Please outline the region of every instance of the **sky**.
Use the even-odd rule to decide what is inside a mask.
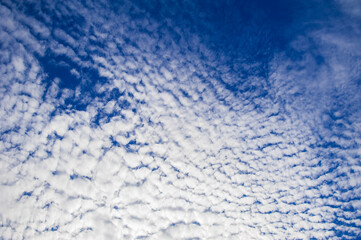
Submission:
[[[357,0],[309,0],[305,1],[185,0],[62,0],[0,0],[0,239],[274,239],[361,239],[361,2]]]

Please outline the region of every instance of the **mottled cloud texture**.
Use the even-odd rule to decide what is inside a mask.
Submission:
[[[128,1],[115,3],[96,1],[13,1],[1,0],[0,8],[0,239],[356,239],[361,237],[361,128],[360,55],[360,4],[356,1],[337,1],[310,9],[306,4],[299,7],[308,18],[302,22],[299,11],[277,17],[272,15],[276,10],[258,1],[250,6],[238,3],[235,8],[227,3],[187,1],[168,2]],[[277,1],[283,11],[298,9],[298,5],[286,7],[287,2]]]

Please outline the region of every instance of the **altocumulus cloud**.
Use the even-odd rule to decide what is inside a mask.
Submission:
[[[0,193],[0,239],[356,239],[361,237],[361,187],[360,144],[361,140],[360,35],[361,5],[355,0],[308,3],[277,1],[271,5],[265,1],[246,2],[178,1],[4,1],[0,1]]]

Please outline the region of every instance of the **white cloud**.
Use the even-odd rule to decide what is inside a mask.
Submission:
[[[18,57],[14,57],[12,61],[14,67],[17,72],[22,73],[24,72],[25,68],[24,62],[22,58]]]
[[[359,122],[335,121],[335,127],[346,126],[345,138],[317,126],[311,100],[297,95],[306,89],[305,97],[310,99],[316,87],[322,87],[326,78],[336,72],[335,79],[350,79],[349,68],[336,59],[329,58],[330,68],[323,68],[313,76],[308,76],[309,71],[298,71],[294,62],[281,55],[273,61],[271,92],[275,94],[275,100],[249,92],[236,94],[224,87],[214,72],[227,72],[223,76],[227,82],[237,77],[225,70],[220,60],[216,66],[211,52],[197,36],[192,36],[192,47],[197,46],[208,58],[200,59],[200,52],[183,52],[172,41],[170,32],[176,27],[171,25],[163,26],[150,17],[145,21],[133,22],[127,17],[108,16],[105,6],[82,10],[77,3],[66,10],[62,4],[57,7],[49,5],[49,12],[41,12],[47,19],[51,19],[50,12],[54,12],[62,20],[76,16],[84,20],[84,33],[88,38],[86,42],[76,40],[70,29],[53,29],[48,20],[41,24],[31,16],[27,16],[10,3],[9,8],[1,7],[7,23],[0,26],[1,42],[10,41],[2,51],[7,58],[1,59],[1,91],[0,116],[1,125],[0,164],[0,236],[5,239],[29,238],[132,239],[143,237],[154,239],[191,239],[263,239],[322,238],[337,239],[335,231],[341,229],[350,233],[360,234],[359,201],[351,198],[358,195],[360,172],[357,147],[360,142]],[[65,102],[77,95],[80,102],[88,93],[83,90],[61,89],[59,77],[45,87],[46,77],[45,70],[33,54],[45,49],[57,56],[67,56],[80,67],[90,68],[109,80],[105,83],[98,82],[84,110],[67,109]],[[316,33],[315,39],[321,39],[331,45],[344,46],[341,39]],[[138,40],[135,33],[144,25],[152,29],[152,33],[142,32],[144,39]],[[306,86],[296,81],[313,78],[322,81]],[[334,142],[345,148],[332,147],[325,150],[323,144]],[[254,84],[261,88],[264,79],[253,78]],[[84,77],[75,66],[70,72],[78,77]],[[299,63],[309,67],[306,62],[313,59],[310,55]],[[110,97],[113,89],[118,89],[120,96]],[[13,15],[30,21],[26,26]],[[92,26],[94,38],[89,37],[88,26]],[[123,21],[121,29],[111,24]],[[20,28],[21,32],[10,32],[10,28]],[[302,51],[302,41],[294,44]],[[54,33],[51,39],[44,40],[50,32]],[[336,220],[351,224],[337,225]],[[343,115],[343,111],[335,113],[336,118]],[[326,49],[321,49],[324,56],[328,56]],[[357,211],[348,211],[351,204]],[[164,35],[164,39],[156,39],[159,34]],[[327,158],[332,153],[338,158]]]

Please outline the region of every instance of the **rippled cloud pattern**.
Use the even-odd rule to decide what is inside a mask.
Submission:
[[[163,0],[75,1],[0,0],[0,239],[357,239],[361,238],[361,37],[361,3],[355,0],[309,1],[233,1],[167,1]]]

